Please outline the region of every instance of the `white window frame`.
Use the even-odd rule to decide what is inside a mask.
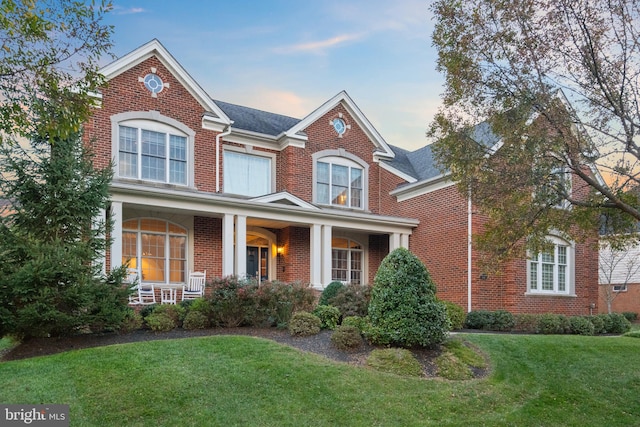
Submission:
[[[616,285],[612,285],[612,291],[615,292],[627,292],[628,289],[627,284],[614,284]]]
[[[359,285],[364,283],[365,265],[365,253],[364,246],[356,240],[346,237],[334,237],[332,240],[331,273],[332,281],[339,281],[345,284],[352,283],[352,271],[359,271],[360,275]],[[334,261],[334,251],[341,251],[347,253],[347,266],[346,270],[347,274],[347,280],[341,280],[333,275],[334,271],[339,269],[334,268],[333,259]],[[353,253],[358,253],[360,256],[360,269],[358,270],[352,269],[352,263]],[[347,248],[339,247],[334,247],[334,243],[337,239],[346,240],[348,243]],[[360,247],[358,248],[352,248],[351,245],[353,243]],[[344,270],[343,268],[338,270]]]
[[[368,184],[369,166],[365,161],[343,149],[337,150],[325,150],[313,154],[313,174],[312,178],[313,182],[312,197],[314,203],[321,205],[340,208],[368,211]],[[328,183],[330,194],[328,203],[320,200],[318,192],[318,162],[329,164],[329,176],[332,176],[331,170],[334,165],[349,167],[349,171],[347,204],[333,204],[331,195],[332,185],[331,181]],[[361,172],[361,180],[362,184],[361,193],[361,206],[351,206],[351,169],[359,169]]]
[[[172,118],[162,115],[156,111],[132,111],[111,116],[112,154],[114,165],[114,178],[140,181],[152,183],[163,183],[172,185],[194,187],[194,150],[195,132],[182,123]],[[142,151],[139,145],[137,156],[137,177],[121,176],[119,163],[120,151],[120,126],[137,128],[138,144],[140,143],[141,130],[145,130],[167,134],[165,159],[165,180],[143,179],[141,165]],[[185,183],[176,183],[170,182],[170,135],[186,137],[186,158]]]
[[[185,283],[189,267],[189,242],[188,231],[184,226],[161,218],[153,218],[142,217],[138,218],[130,218],[123,221],[123,239],[126,233],[136,233],[136,267],[141,281],[145,283],[176,284],[181,284]],[[160,236],[164,236],[165,240],[164,247],[164,281],[146,280],[143,273],[142,264],[143,253],[142,252],[142,234]],[[179,281],[171,281],[171,261],[180,258],[171,258],[171,237],[179,237],[184,238],[184,247],[185,255],[183,259],[184,271],[182,272],[183,280]],[[157,231],[145,230],[141,228],[141,220],[155,220],[165,223],[165,232]],[[124,224],[130,221],[137,221],[137,228],[126,228]],[[173,232],[168,229],[170,225],[183,229],[184,233]],[[126,260],[123,252],[123,265]]]
[[[234,194],[251,197],[258,197],[273,193],[276,186],[276,154],[255,150],[251,147],[238,147],[225,145],[223,148],[222,165],[223,163],[223,190],[225,193]],[[232,152],[236,154],[239,154],[250,157],[256,157],[269,160],[270,165],[269,170],[269,179],[268,177],[269,187],[268,192],[264,194],[253,194],[231,193],[225,189],[228,178],[227,172],[228,174],[229,172],[225,166],[225,154],[228,152]]]
[[[549,236],[548,239],[553,245],[553,289],[542,289],[543,261],[543,253],[535,254],[530,253],[527,262],[527,294],[536,295],[575,296],[575,248],[573,244],[562,239],[556,236]],[[560,291],[559,274],[561,264],[565,266],[565,289]],[[566,264],[559,263],[559,247],[566,247]],[[535,284],[535,289],[532,280],[534,270],[535,271],[537,280]],[[552,263],[544,262],[548,265]]]

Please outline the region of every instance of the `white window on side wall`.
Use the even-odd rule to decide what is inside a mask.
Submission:
[[[265,153],[265,155],[259,155],[255,152],[250,154],[229,149],[225,149],[223,154],[224,170],[223,178],[224,192],[226,193],[254,197],[272,193],[273,167],[274,162],[273,157]]]
[[[535,254],[531,254],[528,260],[527,275],[528,292],[532,294],[574,295],[574,247],[569,243],[555,236],[552,236],[548,239],[553,243],[553,247],[546,252]]]

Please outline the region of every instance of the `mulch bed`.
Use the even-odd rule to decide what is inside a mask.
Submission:
[[[168,332],[155,332],[148,330],[138,330],[124,334],[111,333],[105,334],[90,334],[57,338],[35,338],[24,342],[0,355],[0,360],[5,361],[16,360],[58,353],[71,350],[118,344],[156,340],[218,335],[243,335],[269,339],[285,345],[291,346],[303,351],[318,354],[333,360],[358,366],[364,366],[367,358],[371,351],[377,347],[364,343],[360,348],[349,351],[340,350],[333,346],[330,340],[332,331],[323,330],[319,334],[307,337],[295,337],[290,335],[288,331],[275,328],[260,328],[240,327],[238,328],[215,328],[196,330],[175,329]],[[425,377],[436,377],[436,371],[433,359],[439,354],[438,350],[416,349],[411,351],[422,365]]]

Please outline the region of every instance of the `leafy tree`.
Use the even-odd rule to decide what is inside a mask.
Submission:
[[[8,136],[28,136],[36,134],[64,139],[78,132],[89,115],[93,100],[91,93],[104,83],[104,78],[98,72],[98,61],[112,46],[111,36],[112,28],[102,23],[103,15],[111,9],[111,4],[105,0],[88,2],[72,0],[0,0],[0,139],[0,143],[5,142]]]
[[[527,237],[527,247],[537,252],[547,247],[546,236],[551,229],[578,241],[606,215],[613,230],[625,230],[640,219],[640,192],[629,190],[640,184],[640,119],[638,79],[640,75],[640,2],[633,0],[514,0],[509,2],[494,0],[437,0],[430,6],[436,20],[433,42],[438,51],[438,70],[444,73],[446,80],[442,106],[428,132],[435,140],[434,151],[442,166],[489,219],[481,244],[498,258],[511,256],[524,247],[513,244]],[[597,171],[601,171],[608,184],[603,181]]]
[[[13,334],[24,337],[73,334],[81,327],[92,330],[115,329],[126,319],[128,290],[121,285],[126,269],[120,268],[105,276],[101,275],[102,261],[108,241],[104,238],[111,224],[97,220],[102,210],[107,208],[111,168],[97,170],[93,168],[90,152],[77,134],[71,134],[69,138],[52,140],[34,135],[30,151],[17,144],[0,146],[0,191],[11,200],[12,206],[0,218],[0,335]]]
[[[382,262],[375,277],[368,310],[372,330],[366,332],[370,339],[380,344],[388,344],[409,347],[417,346],[430,347],[443,342],[450,327],[445,306],[435,298],[436,287],[423,263],[406,248],[398,248],[386,256]]]

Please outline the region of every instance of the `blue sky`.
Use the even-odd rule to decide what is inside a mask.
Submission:
[[[174,1],[114,0],[114,8],[105,21],[114,26],[114,53],[118,58],[156,37],[212,98],[300,118],[305,116],[342,90],[346,90],[388,143],[412,150],[428,144],[425,133],[429,123],[440,104],[443,78],[435,69],[436,53],[430,40],[433,24],[426,0],[244,0]]]

